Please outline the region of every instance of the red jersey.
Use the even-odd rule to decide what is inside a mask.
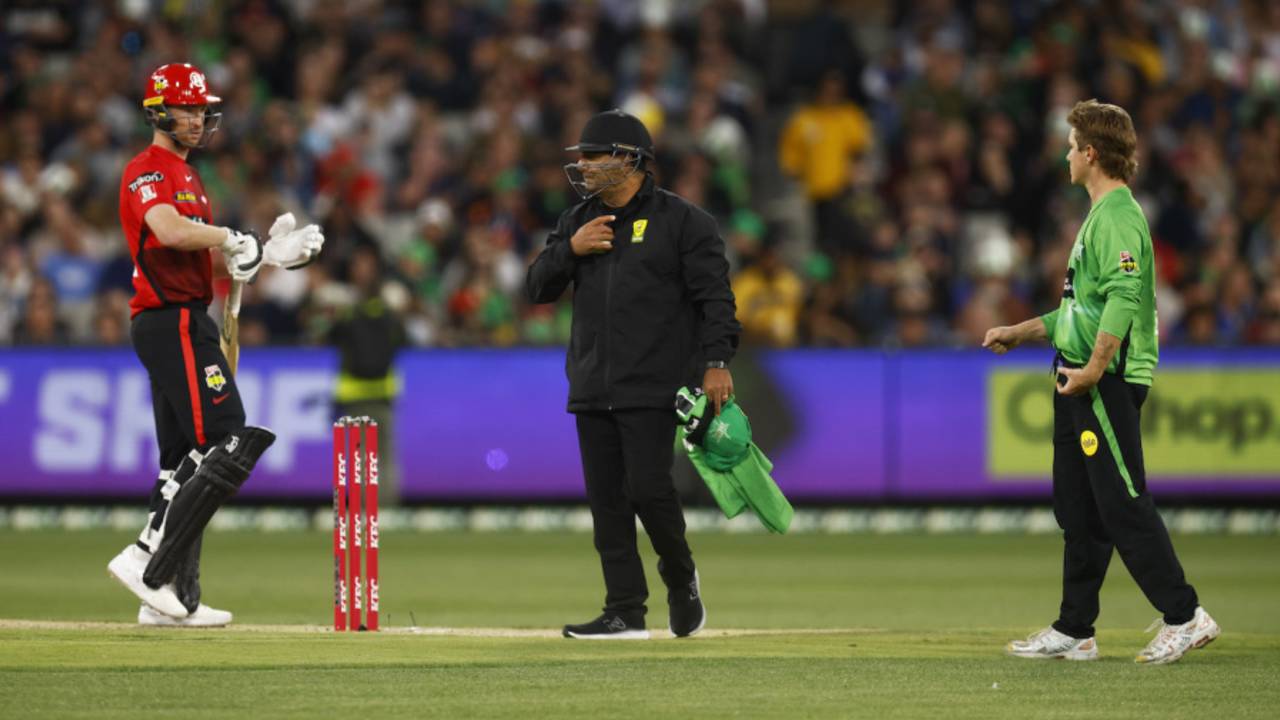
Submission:
[[[121,223],[135,266],[133,276],[134,295],[130,302],[132,317],[146,309],[193,301],[209,304],[212,300],[212,258],[209,250],[183,251],[163,246],[146,225],[145,214],[151,207],[162,204],[172,205],[183,217],[205,224],[212,224],[211,210],[204,187],[195,169],[174,153],[154,143],[139,154],[125,166],[119,193],[119,211]]]

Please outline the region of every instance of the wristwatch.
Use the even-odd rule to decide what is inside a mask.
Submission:
[[[727,369],[728,363],[722,360],[711,360],[706,362],[705,367],[707,369]]]

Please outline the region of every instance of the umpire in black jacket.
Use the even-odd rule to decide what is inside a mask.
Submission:
[[[571,283],[574,287],[572,332],[565,367],[570,384],[568,410],[575,414],[585,481],[606,587],[605,611],[596,621],[564,627],[565,637],[645,638],[647,585],[637,546],[635,519],[638,515],[660,559],[657,567],[668,589],[669,627],[676,636],[694,635],[706,624],[697,575],[685,534],[686,526],[671,474],[676,427],[673,402],[681,386],[701,386],[718,409],[733,391],[729,368],[740,334],[722,241],[711,215],[656,185],[645,167],[654,158],[651,138],[640,120],[617,109],[591,117],[582,132],[580,142],[566,150],[580,153],[579,161],[564,167],[571,183],[585,200],[563,213],[545,248],[527,271],[527,293],[534,303],[554,302]]]

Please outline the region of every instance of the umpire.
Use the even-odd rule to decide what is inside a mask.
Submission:
[[[653,142],[639,119],[616,109],[592,117],[584,127],[578,144],[565,150],[579,153],[579,161],[565,166],[565,173],[584,201],[565,211],[526,275],[527,294],[533,303],[552,303],[573,284],[573,323],[565,365],[570,386],[567,410],[575,415],[586,488],[606,587],[604,613],[589,623],[564,626],[565,637],[615,639],[648,639],[645,622],[647,585],[637,546],[635,519],[638,515],[659,557],[658,570],[668,590],[669,628],[679,637],[695,635],[706,623],[697,573],[685,535],[686,525],[671,474],[676,426],[673,401],[680,386],[701,386],[718,409],[734,391],[728,365],[737,347],[740,332],[723,243],[712,216],[676,195],[657,187],[646,166],[654,161]]]

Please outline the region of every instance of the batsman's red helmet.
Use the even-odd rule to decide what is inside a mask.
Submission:
[[[220,125],[221,113],[212,110],[209,105],[222,102],[220,97],[209,94],[206,77],[200,69],[190,63],[173,63],[160,66],[148,78],[143,103],[148,122],[158,130],[167,134],[177,143],[191,147],[202,147],[207,144]],[[193,144],[174,132],[178,124],[168,108],[181,106],[204,107],[204,118],[203,131],[199,140]]]
[[[143,106],[149,108],[161,105],[172,106],[199,106],[222,102],[221,98],[208,93],[206,76],[200,69],[190,63],[173,63],[160,66],[150,74],[147,80]]]

